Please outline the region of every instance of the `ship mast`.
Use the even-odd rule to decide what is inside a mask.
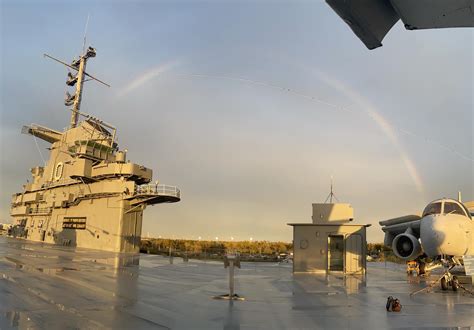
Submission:
[[[74,128],[77,127],[80,111],[84,82],[91,80],[97,81],[105,86],[110,87],[110,85],[94,77],[86,72],[86,65],[89,58],[96,56],[96,50],[92,47],[89,46],[81,56],[70,64],[68,64],[45,53],[44,56],[62,64],[76,72],[76,75],[68,71],[68,79],[65,84],[72,87],[76,86],[75,93],[71,95],[68,91],[66,94],[64,104],[67,106],[72,106],[71,112],[70,128]],[[90,79],[86,79],[87,76]]]
[[[78,125],[79,112],[81,103],[83,87],[85,75],[85,70],[87,62],[88,57],[84,56],[80,56],[79,65],[77,74],[75,78],[77,81],[76,87],[76,91],[74,97],[74,101],[71,116],[70,124],[70,128],[74,128]],[[95,55],[95,49],[94,51],[94,57]],[[68,84],[69,80],[68,79],[67,84]]]

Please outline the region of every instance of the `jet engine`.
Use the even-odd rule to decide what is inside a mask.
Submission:
[[[401,233],[396,236],[393,240],[392,244],[392,248],[396,256],[404,260],[412,260],[422,254],[422,249],[420,243],[416,237],[409,233]]]

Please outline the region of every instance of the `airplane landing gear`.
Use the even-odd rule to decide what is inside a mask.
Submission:
[[[457,265],[462,265],[456,258],[452,257],[450,258],[441,258],[436,260],[430,265],[430,269],[434,269],[435,267],[444,266],[444,274],[435,281],[432,282],[427,286],[419,290],[412,292],[410,296],[426,291],[427,292],[431,291],[439,282],[443,291],[447,291],[451,287],[452,290],[456,292],[460,289],[474,296],[474,291],[470,290],[466,288],[460,283],[458,278],[450,273],[450,270],[454,268]],[[426,270],[428,270],[428,265],[425,265]]]
[[[456,276],[453,276],[453,279],[451,284],[453,291],[458,291],[459,285],[459,281]]]
[[[441,282],[441,289],[444,291],[448,290],[448,281],[444,275],[441,279],[440,284]]]
[[[419,276],[427,274],[426,273],[426,263],[422,261],[420,261],[419,264],[419,272],[418,274]]]
[[[453,276],[448,270],[442,277],[440,281],[441,287],[442,290],[445,291],[449,289],[449,287],[451,287],[453,291],[457,291],[459,287],[459,282],[456,276]]]

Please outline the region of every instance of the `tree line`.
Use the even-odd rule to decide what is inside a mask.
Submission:
[[[173,239],[165,238],[154,238],[152,239],[142,239],[140,246],[140,253],[156,254],[179,257],[189,257],[201,259],[221,259],[228,253],[238,253],[243,261],[276,261],[284,259],[293,252],[293,244],[288,242],[254,241],[224,241],[202,240]],[[402,262],[402,260],[396,257],[393,253],[391,247],[386,246],[382,243],[367,243],[367,255],[378,261],[385,261]]]
[[[178,256],[183,256],[221,259],[226,253],[238,253],[244,259],[278,259],[291,252],[293,248],[292,243],[284,242],[256,241],[222,241],[200,240],[170,239],[161,238],[157,239],[142,239],[140,247],[140,251],[144,253]]]

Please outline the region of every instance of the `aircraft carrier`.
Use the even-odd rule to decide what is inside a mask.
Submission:
[[[87,61],[96,56],[96,51],[93,47],[84,48],[84,53],[70,64],[66,63],[46,54],[45,56],[62,64],[69,70],[66,84],[76,91],[72,94],[66,91],[65,105],[72,108],[69,128],[64,131],[59,131],[35,124],[23,127],[22,132],[50,143],[49,161],[43,166],[37,166],[31,169],[32,179],[22,189],[12,197],[10,214],[13,218],[12,236],[29,240],[117,252],[138,252],[142,229],[143,213],[146,206],[162,203],[172,203],[180,201],[180,190],[174,186],[163,185],[152,181],[152,170],[142,165],[130,162],[126,158],[127,150],[120,150],[117,143],[117,128],[95,117],[80,111],[84,82],[94,80],[109,87],[109,85],[86,72]]]
[[[84,81],[91,80],[101,81],[85,71],[87,61],[96,55],[95,49],[87,48],[79,58],[70,64],[57,60],[71,70],[66,83],[75,88],[75,93],[66,95],[65,105],[73,107],[68,130],[60,131],[33,124],[24,127],[23,132],[50,143],[50,157],[46,165],[32,168],[32,178],[12,199],[11,212],[14,222],[10,237],[0,237],[0,329],[20,328],[57,329],[71,328],[150,329],[382,329],[390,328],[431,329],[470,328],[474,326],[474,296],[468,291],[443,291],[436,285],[428,292],[410,295],[431,285],[441,275],[434,272],[431,277],[416,277],[406,274],[404,265],[379,262],[368,263],[366,275],[293,273],[291,263],[242,263],[235,276],[235,291],[243,300],[221,300],[213,299],[228,292],[228,271],[222,262],[173,259],[155,255],[138,254],[144,210],[148,205],[180,201],[179,188],[152,183],[152,170],[126,160],[126,150],[118,149],[115,127],[80,110]],[[397,297],[403,306],[400,312],[387,312],[386,307],[387,296]]]

